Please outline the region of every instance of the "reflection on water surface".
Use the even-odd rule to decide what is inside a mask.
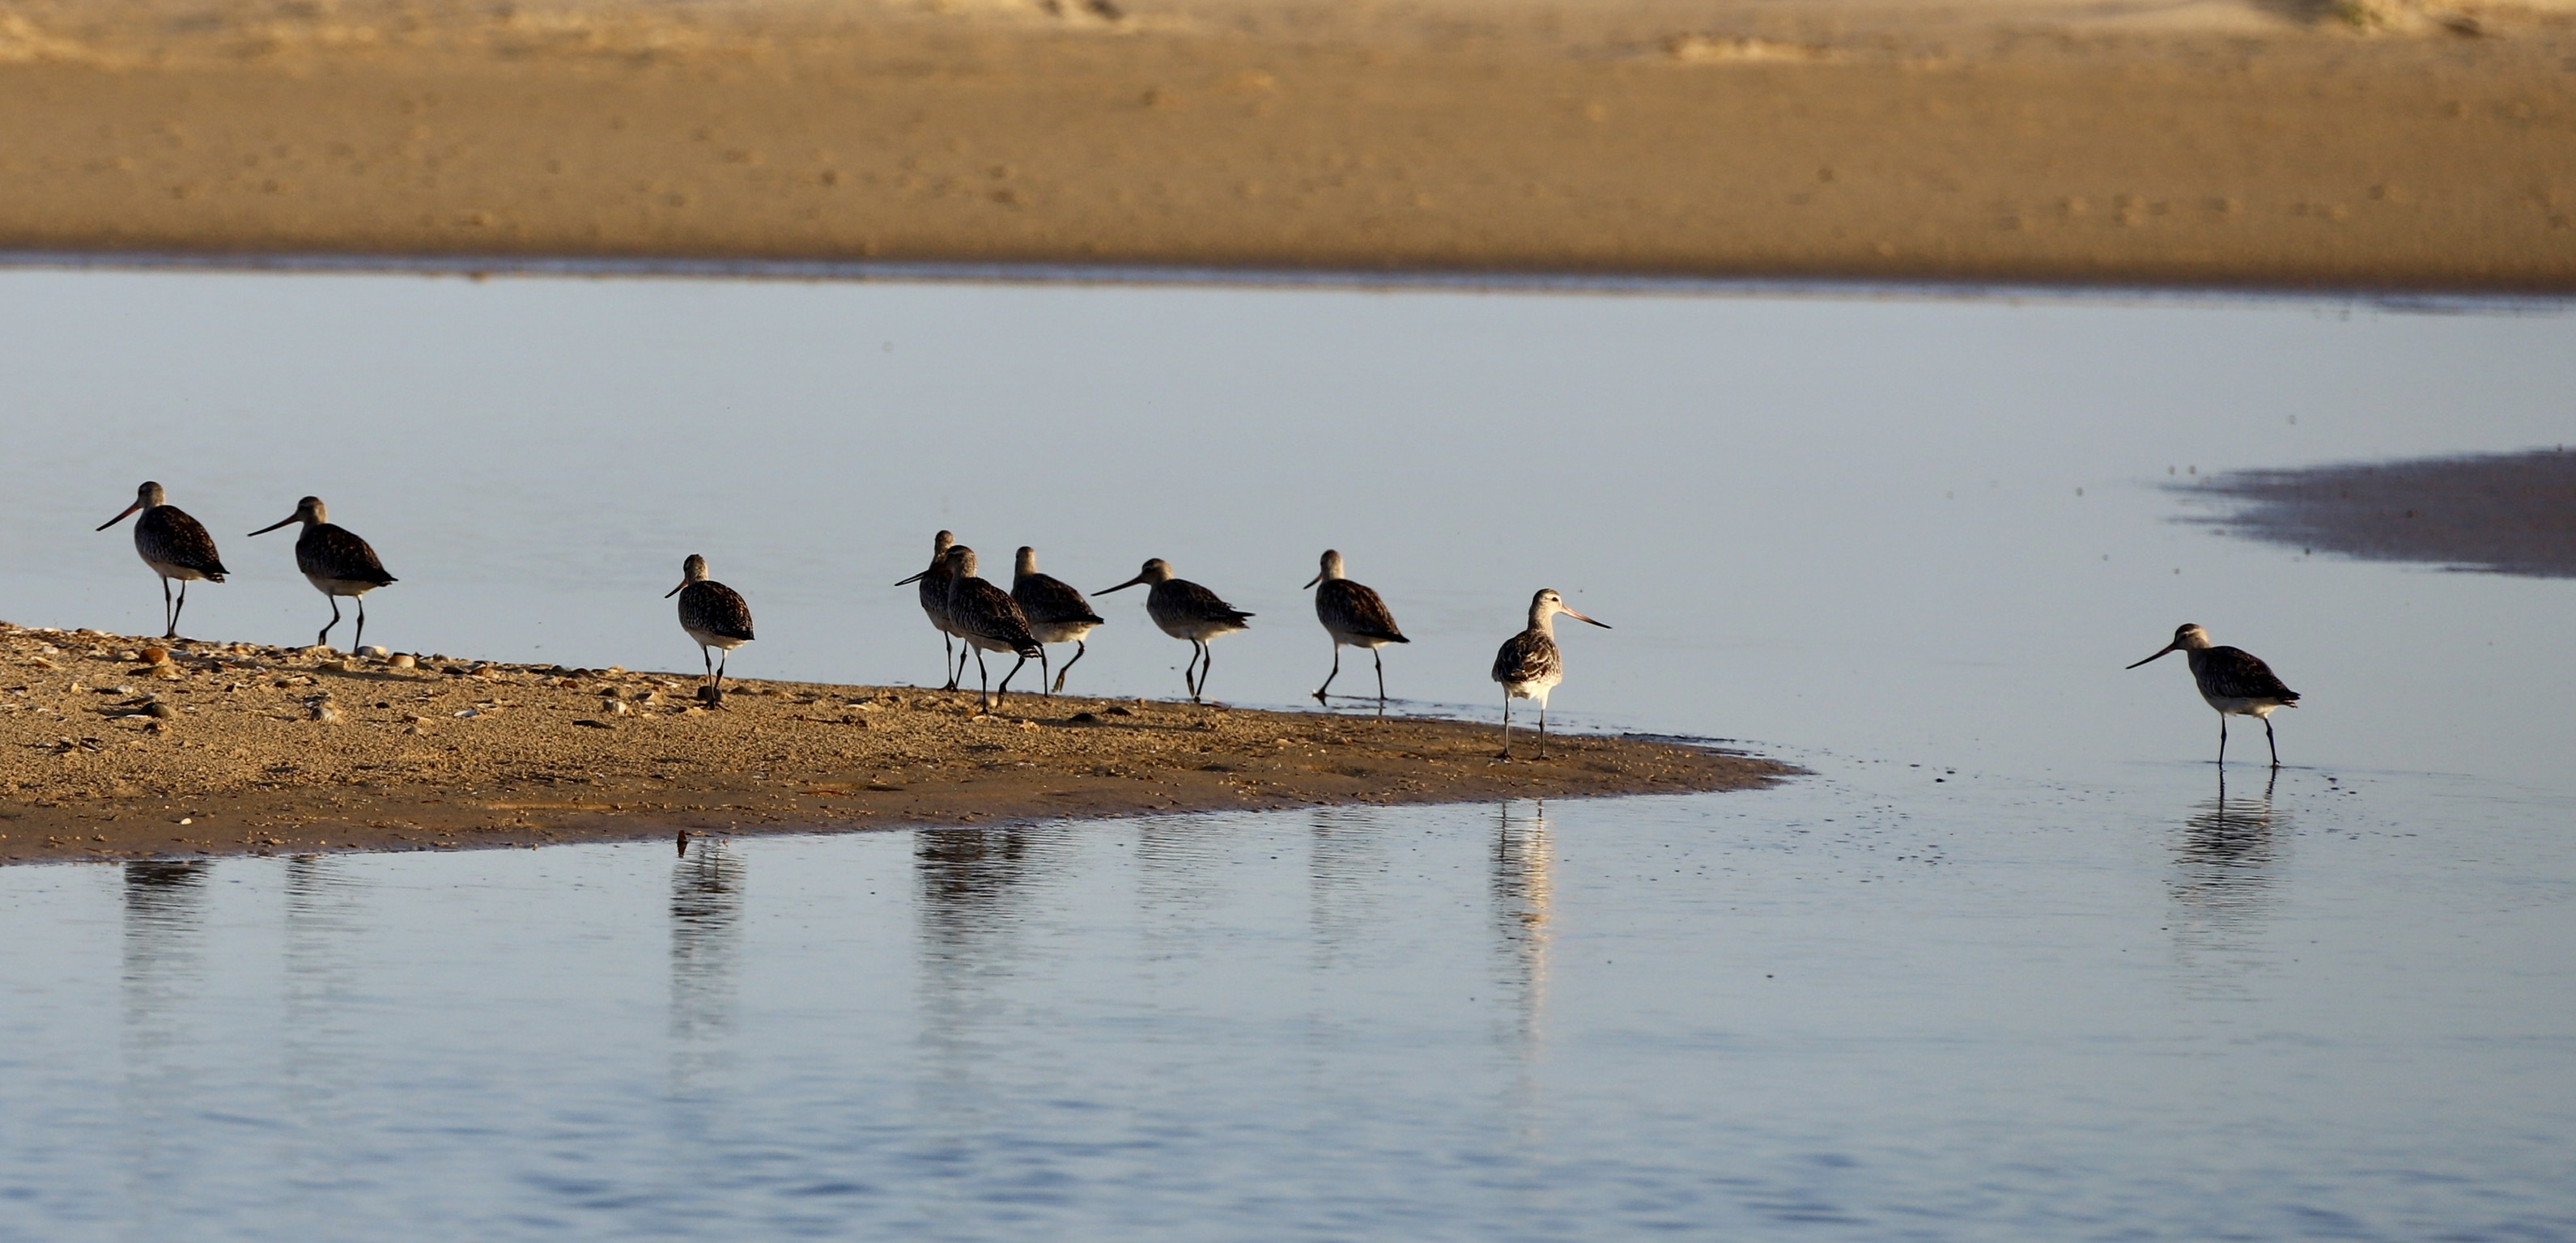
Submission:
[[[30,419],[12,448],[50,465],[0,498],[11,619],[129,625],[157,602],[134,564],[73,521],[180,425],[208,509],[295,496],[347,471],[347,445],[308,432],[363,394],[373,442],[404,449],[368,472],[371,539],[407,568],[369,632],[399,646],[636,667],[691,657],[660,598],[673,556],[704,551],[761,611],[742,673],[923,681],[938,645],[901,578],[939,525],[986,549],[1032,543],[1075,582],[1163,554],[1261,617],[1227,646],[1229,694],[1299,703],[1326,657],[1300,584],[1325,546],[1361,554],[1415,641],[1388,662],[1398,697],[1490,715],[1484,669],[1540,584],[1621,621],[1571,654],[1559,719],[1752,741],[1816,774],[1774,790],[1710,797],[1230,815],[468,854],[254,859],[0,873],[0,1238],[1603,1238],[2576,1238],[2576,794],[2563,740],[2576,677],[2566,580],[2435,574],[2315,557],[2174,522],[2169,477],[2558,443],[2576,370],[2576,320],[2331,314],[2296,305],[2176,307],[629,282],[4,275],[0,358]],[[2125,677],[2121,665],[2187,619],[2260,650],[2308,696],[2280,725],[2288,769],[2206,764],[2207,712],[2182,680]],[[254,639],[309,634],[310,591],[275,562],[191,603],[191,623]],[[1131,607],[1095,633],[1083,680],[1105,693],[1168,693],[1181,654]]]

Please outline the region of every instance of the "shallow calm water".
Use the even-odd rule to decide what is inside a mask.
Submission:
[[[1388,661],[1409,708],[1491,714],[1482,670],[1538,585],[1619,627],[1570,633],[1560,721],[1737,739],[1816,771],[1781,790],[1699,798],[1236,816],[516,852],[9,869],[0,888],[0,1238],[1033,1237],[2555,1238],[2576,1236],[2575,584],[2348,562],[2214,535],[2164,483],[2212,471],[2576,441],[2576,316],[2401,314],[2330,305],[2104,303],[0,272],[0,340],[18,472],[0,502],[0,615],[25,624],[148,627],[159,595],[123,532],[91,533],[148,475],[214,530],[237,576],[192,596],[191,634],[299,642],[329,611],[292,571],[288,536],[241,539],[314,491],[405,580],[373,597],[369,639],[401,649],[682,668],[696,659],[659,598],[690,551],[750,597],[764,636],[734,663],[746,675],[924,682],[939,656],[901,578],[944,524],[1002,567],[1020,542],[1081,587],[1108,586],[1156,554],[1262,616],[1219,647],[1214,692],[1237,702],[1294,703],[1328,659],[1298,587],[1328,545],[1388,596],[1416,641]],[[2267,782],[2255,727],[2219,786],[2213,722],[2175,660],[2124,673],[2186,619],[2265,656],[2307,700],[2279,718],[2286,769]],[[1185,648],[1150,631],[1128,592],[1075,677],[1093,691],[1170,695]]]

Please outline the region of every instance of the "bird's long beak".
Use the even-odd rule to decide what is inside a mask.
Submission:
[[[1561,610],[1567,615],[1604,629],[1612,628],[1606,623],[1596,620],[1569,607],[1560,606]]]
[[[142,504],[139,500],[96,529],[103,531],[115,525],[142,508]]]
[[[913,584],[925,578],[930,571],[927,569],[892,584],[897,586]]]
[[[2150,656],[2125,668],[2133,669],[2153,661],[2170,652],[2177,650],[2177,645],[2169,644],[2164,648],[2159,650]]]
[[[674,587],[670,592],[666,592],[665,599],[668,599],[677,594],[689,584],[685,580],[679,585]]]
[[[1141,574],[1116,586],[1093,593],[1095,595],[1112,593],[1146,582],[1145,576]]]
[[[1316,586],[1323,579],[1323,574],[1320,572],[1300,589],[1310,589]]]
[[[276,523],[248,534],[254,536],[279,529],[297,521],[301,514],[291,516]]]

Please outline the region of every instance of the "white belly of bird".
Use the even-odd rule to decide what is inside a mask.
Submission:
[[[960,636],[966,642],[983,651],[999,653],[1011,653],[1015,650],[1008,641],[981,635],[965,634]]]
[[[1327,625],[1327,630],[1337,644],[1367,649],[1376,649],[1387,645],[1391,640],[1375,637],[1350,633]]]
[[[350,580],[311,574],[306,574],[308,581],[319,591],[327,596],[356,597],[376,588],[380,584],[359,580]]]
[[[146,564],[162,577],[187,581],[203,581],[204,575],[199,571],[194,569],[145,557]]]
[[[1246,629],[1242,624],[1194,618],[1168,620],[1156,619],[1156,623],[1168,636],[1185,640],[1204,641]]]
[[[750,640],[723,635],[694,627],[684,627],[687,633],[700,644],[728,651],[736,649]]]
[[[2269,714],[2283,705],[2274,700],[2213,696],[2204,694],[2204,700],[2215,710],[2224,715],[2249,715],[2267,719]]]
[[[1033,637],[1043,644],[1069,643],[1082,641],[1100,623],[1042,623],[1032,622],[1029,628]]]
[[[1536,700],[1543,708],[1552,689],[1562,681],[1560,676],[1528,682],[1505,683],[1505,689],[1509,697]]]

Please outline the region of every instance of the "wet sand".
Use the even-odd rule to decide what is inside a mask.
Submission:
[[[2569,291],[2576,278],[2576,17],[2551,4],[2270,3],[1889,5],[1743,3],[1259,5],[1213,0],[695,5],[219,1],[188,7],[32,0],[0,25],[0,250],[1057,262],[1277,268]]]
[[[1650,739],[1559,736],[1545,761],[1518,747],[1512,763],[1496,763],[1493,726],[1365,713],[1283,713],[1154,701],[1014,696],[995,713],[978,711],[976,694],[761,681],[730,683],[720,709],[698,705],[693,676],[420,658],[351,659],[332,652],[223,644],[171,644],[110,634],[0,628],[0,862],[371,849],[473,848],[669,836],[680,830],[756,832],[970,824],[1325,804],[1397,804],[1728,790],[1768,785],[1794,770],[1769,761]]]
[[[2238,472],[2183,489],[2190,496],[2228,501],[2235,509],[2207,521],[2234,533],[2286,545],[2369,560],[2420,562],[2488,572],[2545,577],[2576,577],[2576,457],[2562,446],[2527,453],[2337,465],[2303,469]]]

